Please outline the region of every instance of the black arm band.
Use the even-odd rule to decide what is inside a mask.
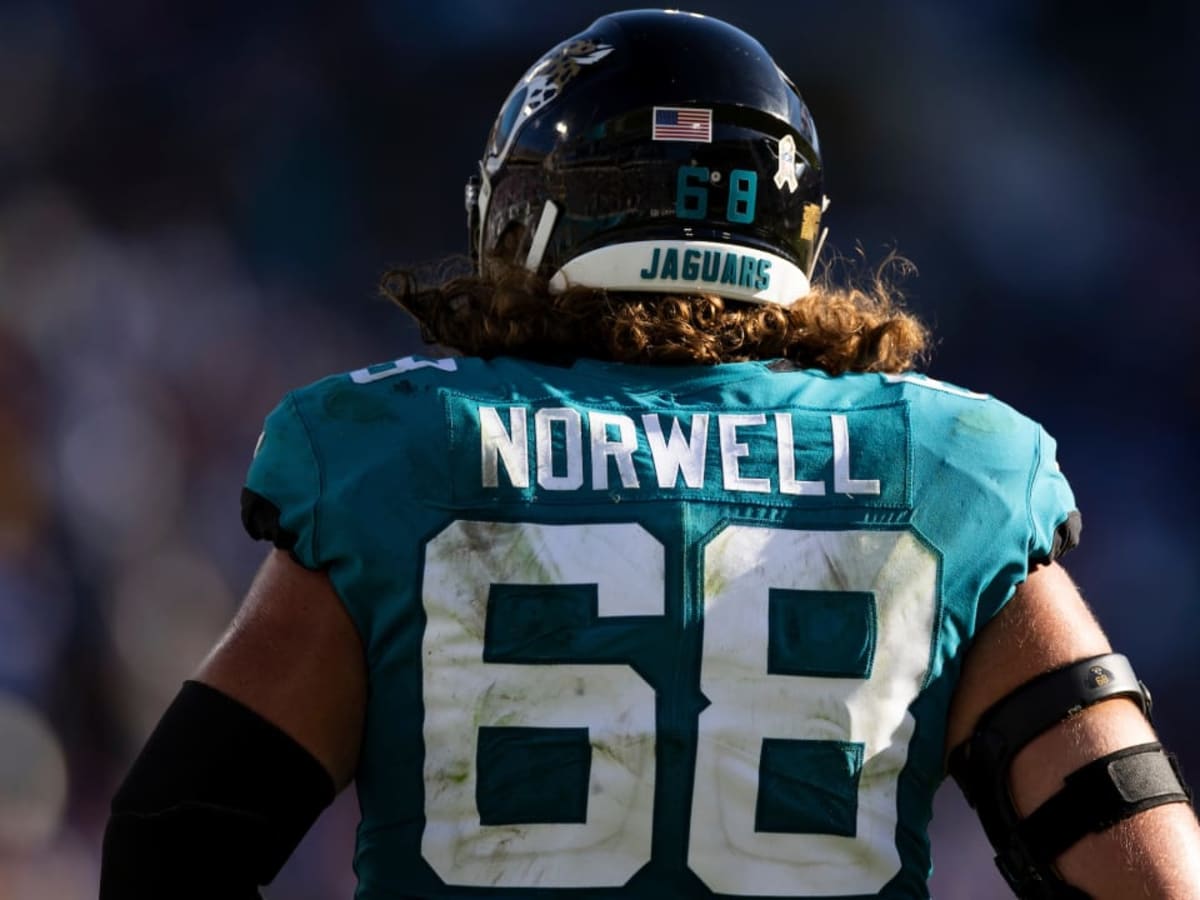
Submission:
[[[1088,833],[1099,832],[1139,812],[1169,803],[1188,802],[1190,798],[1175,757],[1165,751],[1160,743],[1154,742],[1128,747],[1097,759],[1066,776],[1063,788],[1020,822],[1017,828],[1025,845],[1030,848],[1039,862],[1049,864]]]
[[[1105,699],[1124,696],[1134,700],[1148,718],[1151,704],[1149,695],[1122,654],[1107,654],[1089,658],[1035,678],[999,701],[982,716],[972,736],[950,754],[949,769],[978,815],[995,850],[998,867],[1019,898],[1087,898],[1084,893],[1062,881],[1053,867],[1054,860],[1086,834],[1100,831],[1147,808],[1191,799],[1173,758],[1156,743],[1127,748],[1089,763],[1064,779],[1064,788],[1023,820],[1013,805],[1008,786],[1010,768],[1015,755],[1033,739],[1061,721]]]
[[[1126,657],[1120,654],[1106,654],[1083,660],[1044,674],[1022,685],[992,706],[981,718],[971,739],[957,747],[950,757],[950,771],[970,797],[981,789],[996,790],[989,777],[997,768],[1006,771],[1016,753],[1036,737],[1059,722],[1096,703],[1115,696],[1126,696],[1138,703],[1145,715],[1150,717],[1151,705],[1149,694],[1134,673]]]
[[[949,770],[969,800],[976,805],[990,797],[995,801],[986,805],[991,808],[1002,806],[1007,799],[1007,773],[1015,755],[1033,739],[1059,722],[1089,706],[1111,697],[1126,696],[1137,702],[1148,718],[1151,706],[1149,694],[1134,673],[1127,659],[1121,654],[1107,654],[1086,659],[1040,676],[1019,687],[988,709],[981,718],[971,738],[956,747],[949,757]],[[983,823],[994,843],[998,837],[992,835],[986,816]]]
[[[162,718],[114,798],[104,840],[100,900],[139,900],[143,898],[258,898],[257,886],[270,882],[336,791],[333,780],[324,767],[291,737],[244,706],[208,685],[188,680]]]

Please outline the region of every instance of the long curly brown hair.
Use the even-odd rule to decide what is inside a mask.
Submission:
[[[891,276],[909,274],[912,264],[893,254],[856,285],[832,287],[828,266],[809,294],[786,307],[728,300],[712,295],[685,296],[609,291],[579,286],[552,294],[545,278],[515,266],[490,264],[487,277],[472,274],[447,277],[425,287],[414,269],[393,269],[382,276],[380,292],[418,320],[425,340],[466,355],[487,358],[505,355],[552,363],[567,363],[582,357],[629,363],[707,364],[783,357],[804,368],[818,368],[835,375],[847,372],[904,372],[923,362],[929,339],[927,330],[916,317],[904,310]]]

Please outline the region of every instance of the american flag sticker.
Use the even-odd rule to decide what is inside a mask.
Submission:
[[[653,107],[652,141],[686,141],[710,143],[712,139],[712,109],[663,107]]]

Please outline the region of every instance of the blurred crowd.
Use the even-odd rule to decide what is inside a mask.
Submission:
[[[540,52],[614,4],[484,0],[415,4],[367,0],[338,5],[155,4],[141,0],[10,0],[0,5],[0,900],[73,900],[95,896],[100,836],[112,792],[156,718],[226,624],[264,552],[239,527],[238,490],[263,417],[286,390],[330,373],[420,351],[417,331],[375,294],[374,281],[389,264],[427,262],[464,249],[461,189],[508,87]],[[756,33],[804,92],[821,131],[835,246],[876,260],[895,246],[919,265],[909,299],[940,337],[930,373],[999,396],[1048,425],[1084,512],[1083,546],[1068,563],[1106,626],[1155,692],[1162,732],[1200,779],[1200,724],[1192,711],[1190,671],[1200,632],[1200,495],[1190,469],[1200,458],[1199,178],[1192,157],[1200,15],[1193,6],[1153,4],[1126,20],[1081,4],[1017,0],[962,4],[838,2],[825,4],[702,2],[693,5]],[[266,896],[308,899],[350,896],[355,799],[349,792],[318,825]],[[934,827],[935,897],[1004,898],[981,833],[952,787],[940,795]]]

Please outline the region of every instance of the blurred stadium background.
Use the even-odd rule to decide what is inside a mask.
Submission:
[[[239,528],[238,489],[263,417],[287,388],[339,371],[421,350],[416,329],[373,294],[376,277],[389,264],[429,261],[463,249],[462,188],[507,89],[541,51],[616,5],[589,0],[297,3],[5,0],[0,5],[0,899],[59,900],[94,897],[106,802],[154,720],[224,625],[263,553]],[[1183,3],[1115,6],[1030,1],[839,3],[697,2],[692,8],[726,18],[759,36],[800,86],[816,116],[826,159],[833,245],[877,260],[895,246],[920,266],[908,294],[940,337],[930,374],[998,395],[1048,425],[1086,517],[1083,546],[1068,562],[1109,630],[1154,690],[1161,731],[1200,778],[1193,679],[1200,629],[1200,526],[1197,519],[1200,182],[1193,140],[1200,101],[1200,7]],[[952,786],[940,794],[934,826],[935,896],[976,900],[1005,897],[979,828]],[[302,900],[350,896],[355,799],[344,794],[266,896]]]

